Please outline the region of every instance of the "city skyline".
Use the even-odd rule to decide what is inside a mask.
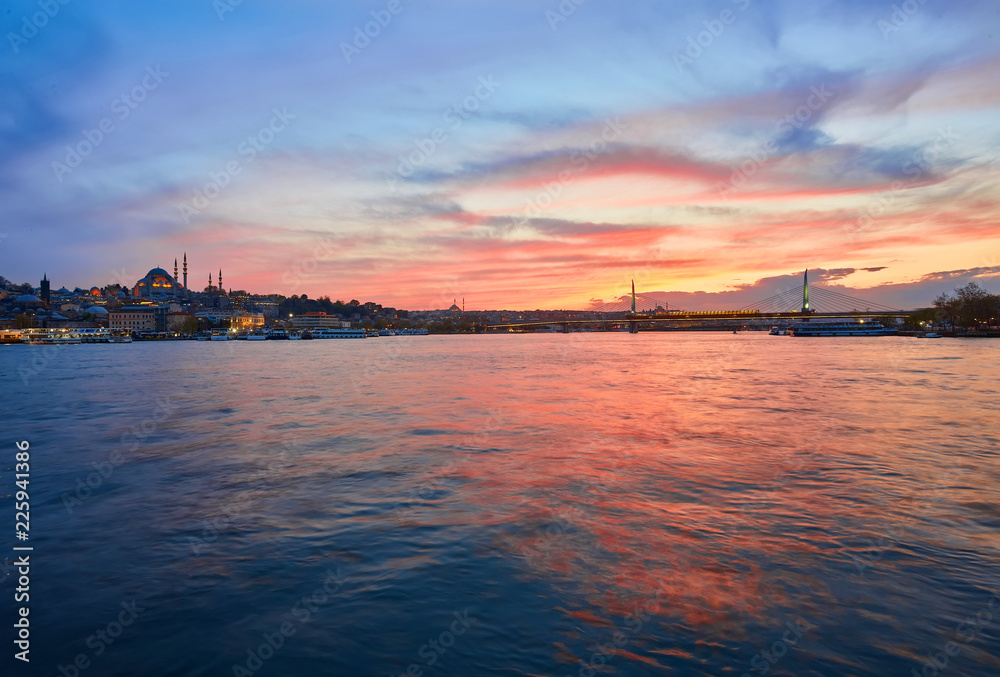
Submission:
[[[673,9],[634,4],[518,2],[472,10],[443,3],[362,3],[295,14],[274,7],[202,2],[168,16],[109,2],[99,7],[65,5],[32,33],[36,3],[15,2],[7,17],[0,195],[8,209],[3,265],[17,282],[57,270],[62,280],[132,285],[145,270],[196,249],[235,289],[377,301],[397,308],[435,308],[465,296],[470,308],[583,308],[626,292],[629,278],[685,308],[723,307],[774,293],[806,269],[856,295],[908,308],[973,278],[995,290],[1000,275],[1000,236],[996,235],[998,10],[987,2],[958,6],[830,2],[820,8],[742,1]]]

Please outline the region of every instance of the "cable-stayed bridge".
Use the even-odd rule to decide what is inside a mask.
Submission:
[[[607,303],[599,304],[588,310],[590,318],[553,320],[527,319],[487,325],[488,330],[521,330],[560,324],[567,332],[570,326],[605,324],[628,325],[634,332],[638,327],[685,322],[721,323],[767,321],[775,321],[788,323],[816,319],[861,319],[879,317],[904,317],[915,311],[894,308],[877,302],[847,295],[837,291],[809,284],[806,270],[802,285],[768,297],[740,308],[729,310],[694,311],[668,306],[660,299],[633,291],[631,296]]]

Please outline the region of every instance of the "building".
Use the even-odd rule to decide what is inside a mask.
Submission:
[[[51,295],[50,282],[47,278],[47,274],[44,274],[40,284],[40,297],[47,307],[51,301]]]
[[[162,333],[167,331],[166,326],[167,306],[161,306],[149,305],[147,306],[127,306],[110,311],[108,315],[109,328],[126,330],[132,332],[149,332]]]
[[[298,328],[350,328],[350,322],[343,321],[339,317],[322,312],[310,312],[290,318],[293,325]]]
[[[251,331],[258,328],[263,328],[265,321],[263,313],[237,313],[232,315],[231,320],[230,327],[238,331]]]
[[[133,296],[139,298],[149,298],[153,299],[176,298],[181,297],[184,287],[178,282],[165,270],[161,268],[154,268],[149,271],[144,278],[137,281],[133,288]]]
[[[209,309],[200,311],[194,314],[198,318],[203,318],[215,324],[231,319],[232,315],[231,311],[220,309]]]

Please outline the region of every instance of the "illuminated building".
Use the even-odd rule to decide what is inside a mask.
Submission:
[[[182,296],[184,287],[179,283],[165,270],[161,268],[154,268],[149,271],[144,278],[137,281],[133,288],[133,296],[145,298],[177,298]]]

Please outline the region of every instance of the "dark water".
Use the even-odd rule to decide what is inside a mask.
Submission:
[[[30,440],[31,669],[13,660],[16,577],[7,572],[2,587],[3,675],[422,675],[824,675],[1000,675],[1000,428],[998,342],[888,338],[801,339],[750,334],[597,334],[386,338],[362,341],[254,342],[0,347],[3,386],[2,519],[5,557],[12,555],[14,441]]]

